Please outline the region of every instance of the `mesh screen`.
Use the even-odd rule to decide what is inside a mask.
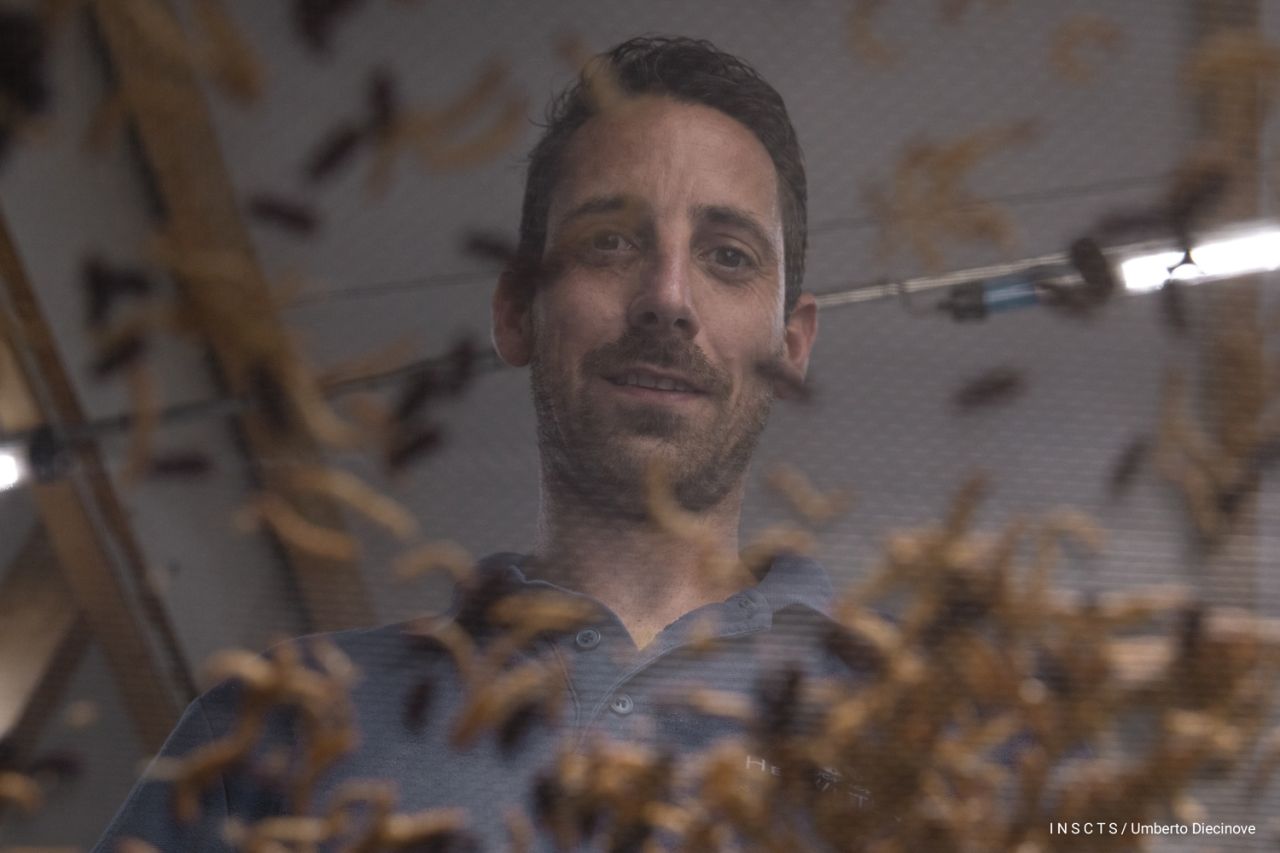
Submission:
[[[206,818],[212,789],[228,784],[228,823],[199,844],[249,850],[467,849],[465,837],[377,822],[378,809],[452,824],[430,808],[468,806],[481,849],[1273,849],[1280,832],[1274,791],[1264,782],[1275,762],[1274,697],[1280,582],[1274,463],[1279,432],[1272,117],[1280,55],[1275,3],[763,0],[751,3],[251,2],[9,3],[0,12],[0,849],[91,849],[141,776],[173,800],[147,800],[148,822],[186,827],[179,795],[188,782]],[[615,541],[597,535],[584,552],[598,588],[618,592],[618,615],[559,623],[468,683],[461,662],[426,681],[397,669],[403,650],[344,635],[371,681],[347,686],[340,666],[311,645],[297,662],[287,638],[414,621],[456,603],[449,567],[555,540],[528,369],[503,366],[491,351],[491,302],[501,272],[520,268],[514,255],[527,153],[542,133],[546,104],[577,75],[582,58],[642,33],[699,37],[751,64],[780,93],[802,148],[808,184],[808,254],[803,288],[816,299],[817,332],[802,400],[778,399],[745,473],[738,533],[706,553],[807,554],[823,567],[836,591],[831,614],[799,617],[737,575],[727,586],[615,580],[635,560],[633,531],[701,544],[699,515],[631,517]],[[660,217],[635,242],[645,272],[596,274],[634,297],[686,262],[687,309],[701,314],[701,346],[741,387],[766,381],[742,364],[776,294],[726,300]],[[311,744],[327,724],[360,736],[355,765],[395,784],[341,796],[345,757],[326,767],[313,802],[300,802],[294,772],[314,759],[274,750],[269,735],[200,778],[189,762],[264,704],[293,703],[275,747]],[[737,628],[708,640],[696,618],[654,627],[655,646],[628,637],[674,601],[748,612],[741,634],[760,635],[726,651]],[[249,692],[204,708],[203,741],[178,736],[166,761],[149,765],[181,710],[229,675]],[[1121,262],[1173,251],[1172,284],[1141,292],[1121,272]],[[619,292],[582,290],[575,305],[587,325],[617,337]],[[540,648],[558,680],[521,705],[514,681]],[[242,787],[274,767],[284,792],[236,812]],[[578,331],[544,315],[544,354],[576,353]],[[507,759],[497,745],[521,711],[534,722],[526,751]],[[121,837],[185,845],[126,812]],[[255,821],[274,813],[312,816],[302,839]],[[1241,235],[1226,274],[1198,249]],[[752,178],[747,163],[724,163],[725,193],[734,198]],[[422,638],[433,668],[458,647]],[[704,445],[714,449],[729,420],[703,421]],[[357,723],[348,731],[338,708],[351,689]],[[324,675],[323,685],[285,686],[290,673]],[[591,740],[591,732],[621,735],[633,752]]]

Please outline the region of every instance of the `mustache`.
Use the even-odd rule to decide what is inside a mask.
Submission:
[[[587,354],[583,361],[583,371],[591,376],[608,375],[641,364],[655,368],[679,372],[710,396],[721,398],[729,394],[732,384],[726,373],[716,368],[698,347],[679,337],[673,336],[659,336],[632,329],[616,341],[598,347]]]

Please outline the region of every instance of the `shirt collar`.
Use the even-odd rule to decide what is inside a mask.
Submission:
[[[829,617],[833,610],[835,596],[830,577],[822,566],[813,558],[797,555],[783,554],[775,557],[769,568],[755,587],[739,594],[749,594],[754,590],[768,605],[768,609],[773,613],[793,605],[804,606]],[[563,589],[545,581],[529,580],[522,568],[531,555],[513,552],[500,552],[483,557],[476,565],[477,578],[493,573],[503,573],[514,586],[528,586],[538,588]]]
[[[783,554],[775,557],[766,573],[755,588],[769,603],[771,609],[775,612],[792,605],[802,605],[830,617],[834,607],[835,595],[829,575],[815,559],[799,555]]]

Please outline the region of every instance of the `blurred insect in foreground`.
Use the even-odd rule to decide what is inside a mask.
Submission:
[[[49,108],[50,94],[47,78],[47,35],[45,25],[36,14],[0,8],[0,166],[3,163],[13,134],[32,118],[45,112]]]

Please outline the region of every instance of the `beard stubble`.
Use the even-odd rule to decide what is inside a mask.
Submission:
[[[676,499],[689,512],[703,512],[720,504],[743,478],[770,414],[774,395],[772,385],[752,375],[736,406],[727,409],[731,380],[690,343],[677,337],[658,337],[634,328],[617,341],[589,352],[578,369],[584,392],[572,399],[567,382],[557,375],[537,345],[531,364],[531,387],[537,420],[537,434],[544,475],[552,486],[567,489],[595,510],[636,521],[648,516],[645,482],[648,464],[656,453],[664,455]],[[603,397],[609,392],[600,378],[636,364],[681,372],[707,391],[718,415],[706,422],[659,405],[622,405]],[[637,447],[627,439],[633,436],[649,438],[652,449]]]

